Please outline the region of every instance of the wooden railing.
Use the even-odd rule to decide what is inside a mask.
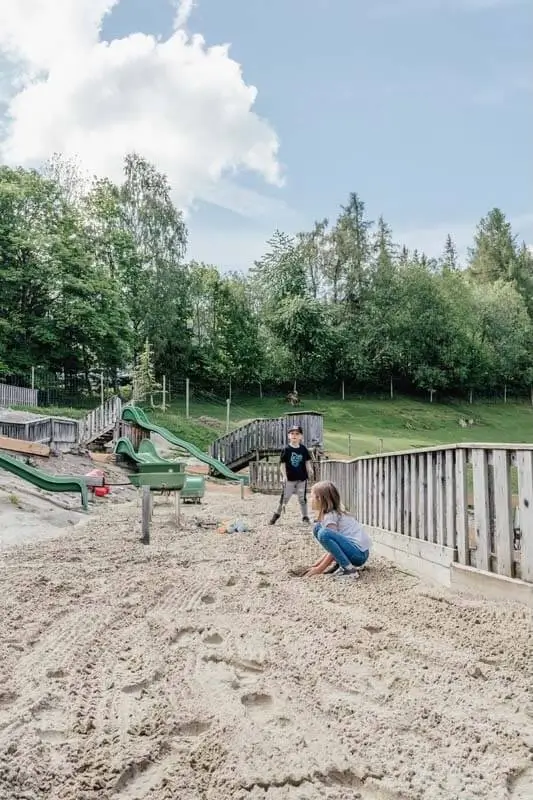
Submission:
[[[249,484],[252,491],[268,494],[280,494],[282,485],[279,459],[276,461],[269,462],[259,461],[251,461],[249,467]],[[313,463],[313,480],[319,480],[322,465],[318,461]]]
[[[364,457],[349,461],[324,461],[320,467],[320,477],[335,482],[346,506],[364,525],[454,549],[457,563],[505,576],[533,582],[533,445],[462,444],[421,450]]]
[[[90,443],[110,430],[120,420],[122,412],[122,404],[121,399],[117,396],[113,396],[102,405],[90,412],[79,424],[79,439],[81,443],[86,444]]]
[[[288,414],[280,418],[264,419],[255,419],[215,440],[210,447],[210,455],[229,466],[245,464],[249,462],[257,452],[260,456],[270,453],[278,453],[287,443],[288,428],[292,425],[301,425],[303,432],[304,442],[309,446],[316,442],[321,444],[323,440],[323,417],[321,413],[308,412],[299,414]]]

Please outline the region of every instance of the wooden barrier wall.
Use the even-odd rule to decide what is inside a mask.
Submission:
[[[471,444],[364,457],[350,461],[323,461],[320,466],[320,477],[334,482],[338,487],[346,507],[365,525],[454,549],[456,561],[460,564],[533,583],[533,446],[521,445]]]

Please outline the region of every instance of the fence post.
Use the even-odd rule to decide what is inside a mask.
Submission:
[[[343,379],[342,381],[341,389],[342,397],[343,402],[345,399],[345,383]]]
[[[166,377],[167,376],[163,375],[162,396],[162,411],[165,412],[166,410]]]
[[[33,365],[31,368],[31,387],[32,391],[35,390],[35,368]]]
[[[186,377],[186,385],[185,408],[185,414],[187,419],[189,418],[190,406],[190,379]]]
[[[231,399],[228,398],[226,401],[226,433],[229,433],[230,427],[230,415],[231,403]]]
[[[101,406],[105,405],[104,404],[105,399],[104,384],[104,377],[103,372],[102,370],[100,377],[100,392]]]
[[[348,454],[350,458],[351,456],[351,450],[352,452],[351,443],[351,435],[349,432],[348,437]]]

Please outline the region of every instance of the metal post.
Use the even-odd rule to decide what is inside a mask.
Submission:
[[[341,388],[342,394],[342,399],[344,402],[345,398],[345,383],[343,379],[342,384],[342,390]]]
[[[190,404],[190,379],[186,377],[186,385],[185,408],[185,412],[186,418],[189,418]]]
[[[349,432],[348,437],[348,454],[350,458],[351,456],[351,435]]]
[[[226,433],[228,433],[230,429],[230,416],[231,400],[228,398],[226,402]]]
[[[163,378],[162,395],[162,411],[165,412],[166,410],[166,377],[164,374]]]
[[[100,394],[101,404],[103,407],[105,399],[104,386],[104,377],[103,372],[101,372],[100,381]]]
[[[31,389],[34,390],[35,390],[35,368],[33,365],[31,368]]]

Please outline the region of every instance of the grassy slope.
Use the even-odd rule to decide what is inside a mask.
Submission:
[[[499,442],[520,443],[533,442],[533,409],[526,403],[433,404],[423,401],[401,398],[395,400],[363,399],[346,400],[324,399],[305,402],[301,409],[307,411],[318,411],[324,413],[325,433],[325,446],[329,453],[348,455],[350,434],[352,456],[384,451],[395,451],[444,443],[467,442]],[[233,428],[241,422],[258,417],[275,417],[289,412],[289,407],[283,400],[238,398],[232,406],[231,423]],[[223,433],[226,410],[222,404],[193,402],[191,404],[191,415],[196,418],[205,416],[218,419],[222,422],[220,432],[207,430],[208,439]],[[158,414],[158,420],[171,428],[176,415],[184,412],[182,405],[173,406],[172,413]],[[474,427],[467,429],[460,428],[460,418],[474,419]],[[182,426],[186,422],[181,418]]]
[[[351,440],[351,455],[356,456],[382,451],[395,451],[444,443],[467,442],[501,442],[518,443],[533,442],[533,409],[527,403],[431,404],[425,401],[402,398],[393,400],[368,398],[343,400],[323,398],[304,402],[302,411],[318,411],[324,413],[325,445],[328,453],[347,456],[349,452],[349,433]],[[149,418],[199,447],[207,449],[210,442],[225,431],[226,409],[224,403],[198,402],[193,399],[191,403],[191,420],[184,419],[184,403],[180,400],[164,413],[160,410],[146,409]],[[280,399],[237,398],[231,408],[231,426],[236,427],[244,421],[259,417],[277,417],[290,411],[288,404]],[[41,413],[75,417],[83,416],[84,412],[77,409],[40,409]],[[459,426],[459,418],[474,419],[474,428],[464,429]]]

